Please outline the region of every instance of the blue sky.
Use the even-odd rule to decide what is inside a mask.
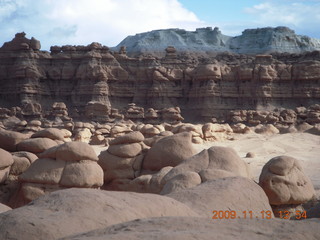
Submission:
[[[28,38],[35,37],[41,41],[42,49],[47,50],[53,45],[87,45],[94,41],[110,46],[115,46],[128,35],[159,29],[172,28],[181,28],[189,30],[194,30],[199,27],[219,27],[223,34],[231,36],[240,35],[243,30],[247,28],[287,26],[296,31],[297,34],[306,35],[320,39],[319,25],[320,21],[320,0],[189,0],[0,0],[0,47],[3,42],[11,40],[17,32],[26,32]]]

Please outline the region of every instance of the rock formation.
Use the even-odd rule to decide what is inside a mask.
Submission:
[[[228,51],[228,52],[250,54],[258,54],[274,52],[279,52],[300,53],[306,51],[320,50],[320,40],[307,37],[307,36],[296,35],[294,31],[286,27],[247,29],[242,32],[242,35],[234,37],[223,35],[217,26],[213,30],[210,26],[206,28],[199,28],[194,31],[188,31],[181,29],[172,29],[156,30],[149,32],[141,33],[134,36],[129,36],[119,43],[115,49],[119,50],[122,46],[126,46],[126,53],[129,55],[137,55],[143,53],[151,53],[159,55],[163,55],[163,49],[166,49],[168,57],[174,56],[176,50],[180,52],[188,52],[204,54]]]
[[[31,164],[30,167],[19,176],[20,185],[15,194],[11,200],[10,205],[14,207],[19,207],[47,193],[61,189],[74,187],[83,188],[98,188],[103,185],[103,171],[97,163],[98,158],[93,149],[88,144],[79,142],[70,142],[50,148],[40,154],[38,159]]]
[[[267,195],[270,203],[273,207],[275,215],[279,216],[279,211],[287,211],[294,216],[296,210],[305,210],[299,205],[311,200],[315,193],[315,191],[310,179],[305,174],[298,160],[292,157],[286,156],[280,156],[271,159],[263,168],[259,180],[259,185],[263,188]]]
[[[87,46],[53,46],[50,52],[39,50],[39,46],[34,39],[29,40],[22,34],[17,34],[15,38],[0,48],[0,93],[1,117],[17,116],[30,120],[47,116],[65,121],[82,118],[92,121],[106,122],[124,118],[154,123],[158,121],[181,122],[185,117],[187,121],[219,119],[226,119],[229,111],[237,109],[243,110],[272,109],[281,107],[294,109],[303,106],[307,107],[319,102],[320,51],[302,52],[301,51],[316,49],[317,44],[315,40],[296,36],[286,28],[247,30],[243,33],[250,39],[257,35],[259,39],[273,33],[282,41],[284,47],[294,50],[296,45],[302,46],[299,54],[295,54],[274,52],[270,55],[249,55],[234,53],[217,53],[212,57],[200,57],[181,52],[177,46],[165,45],[160,50],[167,55],[162,58],[151,56],[128,57],[123,49],[119,52],[114,52],[98,43],[93,43]],[[226,46],[226,42],[217,29],[198,29],[197,33],[203,36],[210,32],[208,36],[215,45]],[[294,121],[295,116],[288,112],[285,119],[282,115],[268,115],[268,122],[282,118],[287,122]],[[254,118],[248,112],[241,115],[233,115],[232,120],[236,121],[244,117],[253,123]],[[311,122],[315,119],[319,119],[319,111],[306,113],[305,118]],[[242,44],[258,48],[243,40],[232,39],[232,43],[238,40]],[[176,30],[169,30],[173,33],[177,31],[188,39],[189,33]],[[283,42],[287,35],[293,41]]]

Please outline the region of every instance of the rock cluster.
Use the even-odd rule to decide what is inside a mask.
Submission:
[[[134,131],[124,135],[116,138],[109,142],[109,148],[106,150],[100,153],[98,163],[104,171],[104,182],[108,183],[116,179],[134,179],[140,173],[143,157],[142,153],[144,136],[140,132]]]
[[[73,187],[84,188],[98,188],[103,185],[103,171],[99,165],[97,164],[98,158],[93,149],[88,144],[79,142],[71,142],[50,148],[39,155],[39,159],[35,160],[26,171],[19,175],[19,179],[20,185],[16,193],[12,198],[11,203],[12,206],[17,207],[25,204],[47,193],[61,189]]]
[[[237,154],[233,149],[222,147],[212,147],[203,151],[189,158],[173,168],[164,176],[161,183],[163,187],[161,194],[165,194],[196,186],[202,183],[219,178],[239,176],[250,178],[251,176],[249,166]]]

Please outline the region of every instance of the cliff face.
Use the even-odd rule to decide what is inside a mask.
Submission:
[[[17,34],[14,40],[0,48],[0,107],[31,106],[31,111],[45,111],[51,108],[55,102],[63,102],[67,105],[70,114],[84,114],[88,111],[92,114],[109,115],[116,111],[110,108],[122,109],[130,103],[134,103],[139,107],[159,109],[177,106],[181,108],[183,115],[190,119],[197,119],[211,118],[233,109],[258,109],[263,108],[308,106],[320,102],[320,52],[316,51],[303,54],[281,54],[252,56],[226,53],[218,55],[214,58],[199,58],[184,54],[178,57],[175,48],[169,47],[165,50],[166,56],[162,58],[149,57],[131,58],[126,55],[124,47],[120,52],[110,52],[108,48],[97,43],[93,43],[87,46],[75,46],[51,47],[51,53],[39,50],[40,42],[26,39],[23,34]]]
[[[128,55],[133,56],[143,53],[149,53],[156,54],[160,56],[163,54],[163,49],[167,46],[174,46],[180,52],[190,52],[206,55],[214,54],[218,52],[226,52],[245,54],[263,54],[275,52],[301,53],[307,51],[320,50],[320,40],[304,36],[298,35],[292,30],[286,27],[266,28],[250,29],[244,30],[240,36],[233,37],[227,36],[222,34],[217,27],[213,29],[210,27],[197,29],[194,31],[188,31],[180,29],[174,29],[156,30],[149,32],[141,33],[134,36],[128,36],[114,49],[119,50],[121,46],[126,46]]]

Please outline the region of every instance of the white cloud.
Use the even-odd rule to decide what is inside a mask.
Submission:
[[[296,30],[296,32],[303,32],[314,37],[320,38],[320,35],[318,31],[318,24],[320,20],[320,0],[304,0],[306,1],[285,0],[277,1],[273,0],[269,0],[245,9],[245,12],[256,18],[253,22],[257,27],[262,26],[287,26],[291,28]]]
[[[44,49],[48,49],[50,45],[79,44],[86,45],[94,41],[96,41],[109,46],[113,46],[117,44],[128,35],[158,29],[179,27],[193,30],[203,24],[194,13],[186,9],[176,0],[74,0],[0,0],[0,16],[5,16],[0,18],[0,42],[11,40],[16,32],[26,31],[28,37],[34,36],[40,40]]]

